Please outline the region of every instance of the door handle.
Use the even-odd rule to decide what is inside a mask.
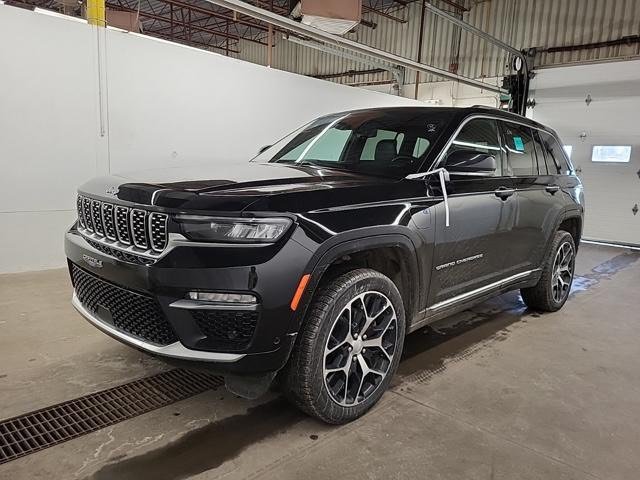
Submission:
[[[494,191],[495,195],[503,200],[505,200],[509,197],[514,194],[516,190],[514,189],[509,189],[505,187],[500,187]]]
[[[554,194],[561,189],[560,188],[558,185],[549,185],[545,187],[545,189],[546,191],[552,194]]]

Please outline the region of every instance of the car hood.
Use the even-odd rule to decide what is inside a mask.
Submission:
[[[192,167],[178,167],[132,172],[93,179],[80,187],[79,192],[107,201],[133,203],[185,210],[242,211],[255,204],[260,210],[303,211],[318,206],[327,206],[327,199],[334,197],[334,201],[329,200],[329,204],[336,205],[357,201],[354,197],[338,200],[345,188],[350,191],[371,192],[367,197],[375,198],[376,187],[395,185],[396,180],[321,167],[271,163],[248,163],[221,163]],[[311,202],[294,203],[303,199],[316,199]],[[279,201],[274,204],[271,197],[278,197]]]

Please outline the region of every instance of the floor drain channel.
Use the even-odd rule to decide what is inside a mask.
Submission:
[[[201,372],[174,369],[102,391],[94,393],[6,420],[0,421],[0,464],[2,464],[137,416],[220,386],[224,384],[224,378]]]

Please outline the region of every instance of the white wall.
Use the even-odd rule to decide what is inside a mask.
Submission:
[[[100,131],[98,78],[97,31],[84,23],[63,17],[58,18],[0,4],[0,172],[0,272],[11,272],[64,266],[62,240],[64,231],[74,220],[74,199],[76,187],[91,177],[105,173],[154,167],[187,165],[220,160],[246,161],[257,149],[321,114],[353,108],[415,103],[406,99],[339,85],[267,68],[220,55],[114,30],[105,31],[106,60],[101,69],[106,79],[103,90],[104,136]]]
[[[85,25],[0,4],[0,184],[0,272],[60,266],[62,262],[63,231],[73,222],[74,186],[95,174],[97,154],[95,88],[91,30]]]
[[[486,90],[452,81],[439,81],[437,82],[421,83],[419,86],[417,100],[423,102],[436,106],[451,107],[466,107],[476,105],[482,105],[492,107],[499,107],[500,103],[500,95],[492,91]],[[362,87],[370,90],[385,93],[393,93],[392,85],[384,84],[382,85],[374,85]],[[415,84],[408,84],[403,86],[402,93],[402,97],[413,99],[415,95]],[[496,86],[497,82],[503,79],[489,78],[483,80],[489,85]]]
[[[640,60],[540,69],[533,81],[531,97],[535,99],[537,105],[530,111],[533,118],[556,129],[566,145],[573,145],[572,161],[577,169],[581,170],[580,176],[585,188],[586,208],[584,236],[588,238],[626,243],[640,244],[640,213],[634,215],[632,209],[635,204],[640,205],[640,127],[639,119],[640,105]],[[632,145],[631,161],[624,164],[594,163],[590,160],[593,145]],[[585,102],[588,94],[592,98],[591,104]]]

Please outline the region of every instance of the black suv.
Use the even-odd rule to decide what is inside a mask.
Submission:
[[[296,406],[329,423],[344,423],[364,414],[382,396],[399,364],[405,334],[506,291],[520,289],[525,303],[536,310],[553,311],[562,307],[569,294],[583,221],[583,188],[554,131],[526,118],[484,107],[462,108],[401,107],[352,111],[321,117],[265,149],[249,163],[227,165],[218,162],[199,168],[177,168],[95,179],[80,187],[77,200],[78,220],[66,234],[66,255],[74,288],[73,305],[95,326],[124,343],[177,364],[204,367],[223,374],[230,391],[254,399],[275,382]]]

